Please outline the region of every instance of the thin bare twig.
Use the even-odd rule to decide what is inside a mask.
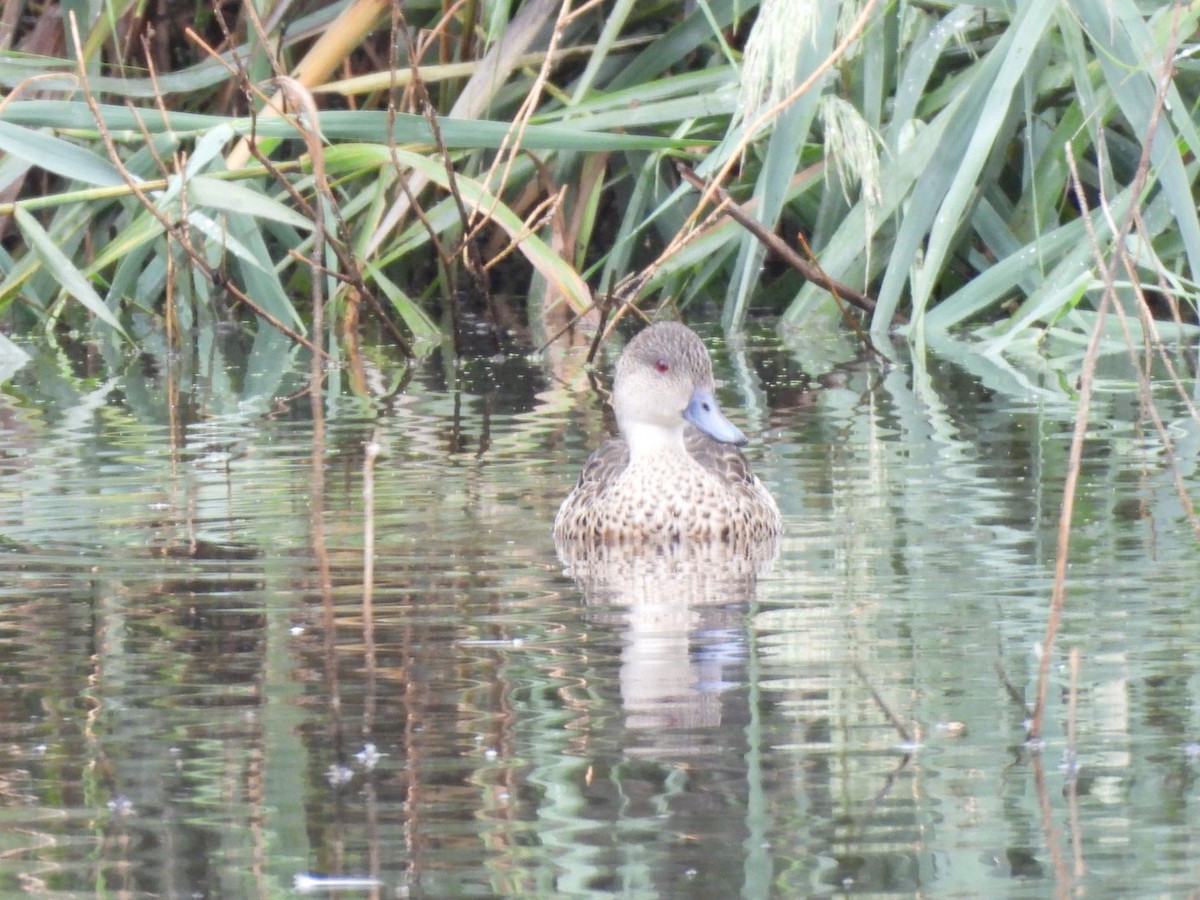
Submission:
[[[1028,707],[1022,693],[1011,680],[1004,669],[1001,661],[998,657],[994,664],[997,673],[1001,680],[1001,684],[1009,698],[1013,703],[1021,708],[1023,712],[1028,712]]]
[[[914,741],[913,735],[908,727],[890,707],[869,680],[858,661],[854,661],[852,665],[853,669],[870,693],[872,698],[904,742],[910,744]]]
[[[1086,866],[1083,854],[1078,802],[1078,759],[1077,726],[1078,689],[1081,654],[1078,647],[1072,647],[1069,656],[1070,681],[1069,687],[1067,766],[1068,766],[1067,793],[1071,839],[1074,865],[1073,878],[1080,879],[1086,875]]]
[[[391,9],[391,38],[389,44],[389,67],[392,74],[387,107],[387,146],[397,181],[408,203],[427,234],[449,282],[446,291],[446,300],[451,319],[452,339],[456,355],[460,355],[462,342],[461,325],[461,312],[458,303],[453,256],[443,243],[440,236],[423,209],[410,185],[405,166],[400,161],[395,136],[395,125],[397,110],[397,85],[399,34],[403,30],[410,57],[410,66],[413,82],[419,77],[412,41],[399,3],[393,3]]]
[[[1085,352],[1079,384],[1079,401],[1069,454],[1058,527],[1055,573],[1045,635],[1042,644],[1036,701],[1028,732],[1029,741],[1036,742],[1041,738],[1054,646],[1065,603],[1065,591],[1073,513],[1094,385],[1096,363],[1108,313],[1113,301],[1112,276],[1108,263],[1100,262],[1107,283],[1097,313],[1097,318]],[[1090,231],[1090,217],[1073,153],[1067,143],[1066,155],[1074,189]]]
[[[1033,771],[1035,788],[1038,800],[1045,847],[1053,866],[1056,879],[1055,897],[1060,898],[1068,898],[1073,896],[1070,890],[1071,878],[1062,852],[1060,831],[1057,825],[1045,775],[1045,762],[1042,754],[1036,754],[1032,757],[1031,766]]]
[[[89,85],[77,24],[73,11],[69,15],[70,28],[79,65],[78,76],[82,93],[92,115],[111,162],[118,171],[130,191],[143,207],[161,223],[167,235],[173,235],[192,261],[212,282],[222,281],[226,291],[261,318],[297,343],[324,357],[324,352],[302,335],[273,316],[252,300],[242,291],[219,275],[196,248],[162,212],[142,189],[137,180],[124,164],[104,121],[103,115]]]
[[[373,685],[377,666],[375,633],[374,600],[376,517],[375,476],[376,464],[380,451],[380,429],[378,425],[364,447],[363,482],[364,523],[363,528],[363,578],[362,615],[364,668],[368,684]],[[370,735],[373,726],[375,705],[373,692],[369,692],[365,699],[363,735]]]
[[[519,231],[515,233],[506,246],[493,256],[483,267],[489,271],[518,249],[522,240],[537,233],[548,221],[555,217],[564,199],[567,188],[565,184],[555,193],[541,200],[526,216]]]
[[[1122,330],[1130,360],[1138,382],[1142,408],[1149,414],[1162,443],[1184,513],[1196,536],[1200,538],[1200,524],[1179,465],[1174,441],[1154,401],[1150,378],[1151,350],[1156,352],[1192,419],[1200,423],[1200,416],[1166,349],[1140,283],[1138,265],[1129,252],[1125,240],[1113,246],[1114,255],[1124,270],[1137,300],[1137,310],[1146,346],[1140,367],[1125,308],[1117,302],[1114,307]],[[1177,3],[1170,42],[1166,48],[1155,103],[1151,108],[1147,131],[1150,137],[1142,157],[1148,161],[1149,147],[1157,130],[1170,80],[1177,39],[1179,8]],[[1136,201],[1137,193],[1131,193],[1133,199],[1126,231],[1135,226],[1145,240],[1145,228]],[[1100,208],[1112,233],[1117,235],[1119,228],[1113,219],[1102,181],[1100,187],[1102,202]],[[1164,285],[1165,295],[1173,298],[1173,292]],[[1178,320],[1178,305],[1172,301],[1172,307]]]
[[[877,305],[874,299],[830,277],[821,267],[802,233],[797,236],[809,258],[807,260],[795,251],[784,240],[740,208],[722,187],[716,186],[712,192],[720,202],[718,208],[751,233],[764,247],[778,256],[808,280],[822,286],[830,293],[843,316],[864,346],[876,357],[883,357],[855,317],[849,314],[846,302],[869,314],[873,314]],[[710,195],[708,187],[691,168],[682,163],[677,163],[677,170],[683,179],[702,192],[702,197]],[[908,319],[898,312],[895,317],[901,324]]]
[[[522,144],[525,131],[539,102],[554,63],[566,24],[570,19],[570,0],[563,1],[546,50],[546,56],[525,98],[518,109],[508,130],[486,175],[481,181],[484,190],[493,193],[492,205],[486,210],[476,209],[474,224],[475,232],[491,217],[493,209],[500,203],[500,199]],[[499,184],[493,191],[491,187],[496,171],[500,171]]]
[[[842,297],[870,314],[874,311],[874,302],[869,296],[833,280],[816,266],[811,266],[785,242],[738,209],[724,190],[723,183],[761,128],[816,85],[824,75],[849,49],[862,33],[873,13],[877,0],[868,0],[854,24],[838,45],[814,72],[787,97],[760,115],[747,127],[741,140],[714,178],[705,184],[688,166],[679,165],[680,174],[702,193],[700,201],[667,247],[652,264],[622,280],[612,292],[619,302],[616,318],[607,328],[598,330],[592,348],[592,355],[627,310],[636,308],[627,300],[639,295],[663,261],[692,241],[705,226],[697,220],[705,209],[712,207],[704,222],[715,221],[723,212],[748,229],[763,243],[810,280],[826,287],[840,304]],[[855,328],[869,348],[878,353],[860,328]],[[563,26],[567,3],[554,32],[556,36]],[[591,310],[579,315],[568,327]]]
[[[635,300],[655,276],[664,261],[672,257],[700,237],[721,218],[726,203],[718,203],[696,229],[678,231],[655,260],[640,270],[625,277],[610,291],[603,303],[599,305],[603,315],[592,342],[587,359],[590,364],[599,347],[615,329],[622,318],[628,313],[635,314],[648,324],[650,317],[635,305]],[[594,302],[591,307],[579,313],[560,331],[559,336],[574,327],[578,322],[598,307]],[[616,313],[611,322],[606,321],[611,313]]]
[[[806,79],[785,98],[759,115],[744,131],[743,136],[724,164],[710,182],[709,192],[715,192],[716,188],[721,187],[732,170],[741,160],[743,155],[759,131],[768,123],[777,117],[793,103],[811,90],[838,61],[843,57],[865,29],[878,0],[867,0],[851,28],[847,31],[842,40],[826,58]],[[702,203],[711,203],[713,198],[706,193]]]
[[[319,114],[311,94],[298,82],[287,76],[281,76],[276,79],[284,95],[304,108],[305,115],[296,119],[306,146],[313,170],[314,187],[311,220],[313,224],[311,257],[312,325],[314,339],[319,342],[323,340],[325,302],[324,279],[326,241],[325,236],[325,205],[332,201],[332,192],[325,174],[324,157],[320,134]],[[319,361],[314,358],[313,378],[317,379],[320,372]]]
[[[400,5],[393,5],[393,14],[398,20],[409,50],[409,60],[412,77],[412,86],[416,93],[423,113],[430,127],[435,147],[446,173],[447,188],[456,206],[464,232],[460,247],[477,290],[484,296],[488,295],[487,277],[474,240],[471,225],[474,210],[469,211],[458,187],[457,174],[450,154],[443,139],[435,106],[419,73],[418,52],[412,40],[409,28]]]
[[[351,287],[356,298],[364,298],[403,354],[411,359],[414,354],[410,343],[387,313],[373,291],[368,288],[357,260],[350,248],[353,244],[336,196],[323,177],[326,199],[337,230],[337,236],[326,235],[327,244],[337,258],[343,272],[334,273],[322,264],[320,271],[330,274]],[[251,102],[250,107],[251,132],[246,147],[273,180],[285,190],[304,216],[314,222],[317,213],[308,201],[283,174],[282,166],[275,163],[263,153],[257,139],[258,117]],[[234,51],[231,55],[232,64],[224,60],[201,38],[189,28],[184,33],[213,59],[229,71],[240,88],[249,95],[254,94],[265,101],[269,98],[252,83],[240,55]],[[299,131],[309,147],[310,163],[315,167],[317,163],[305,133],[305,126],[291,117],[283,117]],[[228,40],[233,41],[221,12],[217,8],[216,17]],[[256,15],[251,20],[259,31],[260,42],[265,46],[268,42]],[[281,68],[272,55],[271,61],[274,71],[281,72]],[[315,257],[298,257],[306,264],[311,264]],[[316,147],[318,153],[324,148],[318,143]],[[315,116],[315,102],[312,106]]]
[[[1071,183],[1104,288],[1082,364],[1079,388],[1079,401],[1069,454],[1058,529],[1054,580],[1039,668],[1036,701],[1028,733],[1031,742],[1041,740],[1054,646],[1065,603],[1066,582],[1074,504],[1081,465],[1083,445],[1087,432],[1097,359],[1109,310],[1120,305],[1116,299],[1115,273],[1128,235],[1135,221],[1134,211],[1151,171],[1151,151],[1169,80],[1164,78],[1157,87],[1139,162],[1129,188],[1130,207],[1121,223],[1117,224],[1103,195],[1101,204],[1110,227],[1114,259],[1106,259],[1092,222],[1092,216],[1071,145],[1065,144],[1065,155],[1071,175]],[[1165,427],[1159,432],[1166,436]]]
[[[692,168],[681,162],[676,162],[676,169],[682,178],[702,193],[703,197],[712,197],[719,202],[719,208],[727,215],[750,232],[766,248],[777,255],[806,279],[822,286],[839,299],[844,299],[857,308],[868,313],[873,313],[876,307],[875,300],[869,296],[832,278],[817,265],[803,258],[779,236],[749,215],[745,213],[720,185],[707,183],[696,174]]]

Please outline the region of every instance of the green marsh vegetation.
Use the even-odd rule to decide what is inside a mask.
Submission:
[[[364,333],[406,355],[463,332],[462,315],[480,315],[496,328],[528,328],[541,340],[602,305],[701,304],[735,330],[753,310],[778,315],[787,330],[860,328],[878,341],[898,329],[917,345],[947,335],[967,336],[980,354],[1078,358],[1106,294],[1118,300],[1131,328],[1155,318],[1168,337],[1194,333],[1194,272],[1200,268],[1200,224],[1195,201],[1196,4],[1140,4],[1124,0],[951,3],[818,2],[588,3],[227,3],[157,20],[132,1],[93,5],[8,4],[17,15],[1,33],[0,180],[5,200],[0,309],[8,336],[50,342],[96,337],[117,347],[181,346],[220,326],[252,338],[268,330],[340,360],[357,352]],[[808,278],[730,215],[730,209],[774,236],[808,267]],[[866,312],[844,302],[861,292]]]

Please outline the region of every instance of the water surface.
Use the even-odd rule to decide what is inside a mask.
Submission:
[[[712,339],[724,407],[752,438],[751,459],[784,510],[788,529],[774,565],[758,578],[714,563],[629,571],[603,580],[573,579],[554,554],[550,523],[589,450],[607,434],[606,419],[573,353],[539,360],[517,352],[456,366],[435,355],[411,375],[381,364],[370,401],[335,379],[315,419],[303,373],[212,368],[187,375],[134,361],[125,379],[101,380],[57,359],[34,360],[0,395],[0,892],[63,896],[282,896],[331,876],[357,879],[341,895],[436,897],[672,897],[1180,895],[1200,883],[1198,556],[1169,460],[1129,385],[1115,376],[1099,395],[1084,460],[1065,615],[1055,654],[1044,747],[1028,748],[1025,736],[1046,622],[1074,402],[1057,384],[1016,388],[941,359],[886,365],[812,347],[791,351],[764,332],[732,348]],[[1182,480],[1195,496],[1197,427],[1163,394]]]

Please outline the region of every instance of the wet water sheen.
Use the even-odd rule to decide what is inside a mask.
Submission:
[[[0,894],[260,897],[338,886],[342,897],[683,897],[1181,895],[1200,882],[1200,563],[1167,455],[1124,381],[1103,382],[1084,456],[1065,617],[1055,650],[1043,748],[1024,745],[1053,577],[1056,528],[1075,405],[1055,384],[1042,389],[939,363],[886,365],[791,353],[763,335],[734,348],[712,340],[726,411],[752,436],[751,459],[783,508],[788,530],[772,569],[758,577],[712,559],[636,565],[574,580],[557,559],[550,534],[555,508],[607,426],[573,355],[538,361],[515,355],[453,366],[433,358],[388,399],[369,403],[334,383],[317,422],[299,374],[198,377],[169,415],[170,377],[132,365],[128,380],[92,381],[51,360],[26,367],[0,397]],[[1182,480],[1196,496],[1196,425],[1165,404]]]

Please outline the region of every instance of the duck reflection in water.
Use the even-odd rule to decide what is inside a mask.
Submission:
[[[721,412],[716,401],[712,365],[701,339],[683,324],[665,322],[648,326],[628,344],[616,367],[612,400],[621,436],[605,443],[588,460],[576,485],[561,505],[553,528],[558,554],[585,592],[587,602],[624,626],[620,681],[627,726],[654,734],[654,752],[687,750],[687,741],[668,737],[669,730],[719,726],[722,706],[716,691],[742,679],[731,672],[713,672],[742,660],[744,605],[754,598],[757,578],[773,564],[783,523],[775,500],[751,470],[739,449],[747,439]]]

